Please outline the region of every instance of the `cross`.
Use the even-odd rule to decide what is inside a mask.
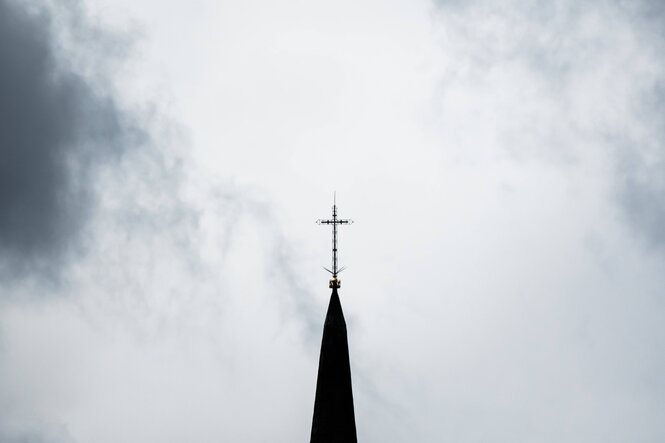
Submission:
[[[334,203],[332,209],[332,219],[325,220],[321,219],[317,220],[317,224],[332,225],[333,231],[332,244],[333,242],[332,255],[332,270],[324,267],[325,270],[332,274],[332,278],[330,281],[329,287],[334,288],[340,288],[340,282],[337,278],[337,274],[342,272],[345,268],[343,267],[338,270],[337,265],[337,225],[352,224],[354,220],[346,219],[337,219],[336,195],[334,193]]]

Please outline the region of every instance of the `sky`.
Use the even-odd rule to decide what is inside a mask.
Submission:
[[[329,215],[335,190],[340,216],[356,221],[340,229],[341,298],[348,328],[358,439],[363,442],[661,442],[665,437],[665,172],[665,9],[658,1],[510,1],[376,0],[338,1],[0,0],[0,443],[296,442],[309,439],[322,327],[329,296],[330,231],[314,222]]]

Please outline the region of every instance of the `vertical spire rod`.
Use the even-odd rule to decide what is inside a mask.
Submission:
[[[336,198],[334,196],[334,204],[332,209],[333,211],[333,257],[332,269],[333,273],[333,278],[336,278],[337,274],[337,223],[338,225],[337,216],[337,210],[335,202]]]

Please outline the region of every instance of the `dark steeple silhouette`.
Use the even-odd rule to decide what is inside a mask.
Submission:
[[[337,290],[338,284],[331,284],[332,292],[324,326],[319,365],[311,438],[311,443],[357,443],[348,346],[346,326]]]
[[[340,286],[338,275],[344,268],[338,269],[337,252],[337,225],[348,225],[354,222],[349,219],[338,219],[336,201],[334,196],[334,203],[332,209],[332,219],[316,221],[320,224],[332,226],[332,270],[325,268],[332,276],[329,283],[332,292],[324,326],[320,357],[311,436],[311,443],[357,443],[352,390],[349,355],[346,326],[337,290]]]

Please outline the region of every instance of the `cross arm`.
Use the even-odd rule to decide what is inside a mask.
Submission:
[[[353,220],[349,219],[331,220],[324,220],[320,219],[315,223],[320,224],[353,224]]]

